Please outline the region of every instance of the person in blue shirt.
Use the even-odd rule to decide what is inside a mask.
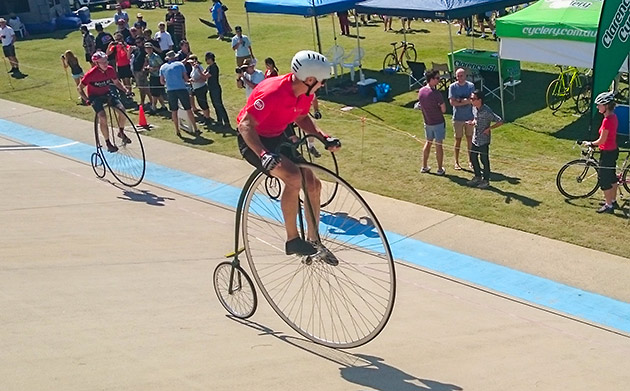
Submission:
[[[181,62],[177,61],[175,52],[169,50],[165,56],[167,63],[161,66],[159,72],[161,84],[165,85],[167,91],[167,95],[169,107],[174,124],[177,136],[181,137],[178,114],[179,103],[182,107],[187,112],[190,125],[193,129],[195,135],[201,134],[197,127],[194,115],[191,109],[188,86],[190,82],[189,77],[185,67]]]

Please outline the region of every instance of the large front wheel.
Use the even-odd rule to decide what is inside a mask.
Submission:
[[[589,160],[579,159],[566,163],[560,170],[557,175],[556,182],[557,188],[563,195],[569,199],[584,198],[592,196],[598,190],[598,175],[596,162]]]
[[[319,215],[318,235],[321,243],[338,261],[337,266],[326,261],[325,257],[308,257],[285,254],[286,233],[284,216],[279,199],[270,197],[267,193],[265,183],[267,175],[262,174],[253,182],[244,204],[242,228],[246,255],[254,278],[263,294],[271,306],[286,323],[304,337],[322,345],[339,348],[353,348],[367,343],[380,333],[385,326],[392,312],[395,296],[395,272],[392,254],[385,234],[372,210],[354,188],[334,173],[322,167],[307,163],[298,164],[301,170],[311,170],[321,183],[321,198],[326,199],[334,191],[335,195],[329,204],[321,208]],[[296,205],[301,205],[297,221],[304,222],[311,213],[306,209],[308,202],[299,203],[296,198]],[[305,237],[304,224],[299,223],[298,228]],[[306,200],[302,191],[301,199]]]

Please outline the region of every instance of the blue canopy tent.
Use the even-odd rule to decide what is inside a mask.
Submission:
[[[319,28],[317,16],[324,15],[347,10],[354,8],[355,4],[357,0],[248,0],[244,2],[247,15],[248,31],[249,29],[249,13],[258,13],[281,14],[300,15],[306,17],[314,17],[317,39],[318,52],[322,52],[319,34]]]
[[[356,4],[355,9],[358,13],[375,14],[404,17],[417,18],[444,19],[448,22],[449,27],[450,43],[451,52],[453,52],[453,44],[450,20],[461,19],[476,14],[483,13],[528,2],[525,0],[424,0],[420,1],[416,0],[366,0]],[[501,105],[503,117],[505,118],[503,104],[503,88],[501,88]],[[500,67],[499,65],[499,80],[501,80]],[[501,87],[503,83],[499,83]]]

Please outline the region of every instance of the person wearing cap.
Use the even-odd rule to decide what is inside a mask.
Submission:
[[[125,40],[126,42],[131,35],[131,34],[130,30],[124,20],[122,20],[122,19],[118,21],[117,29],[116,33],[118,33],[122,34],[124,42]]]
[[[151,114],[156,114],[157,110],[157,102],[161,103],[161,108],[165,109],[165,104],[163,96],[164,94],[164,87],[161,82],[159,71],[164,62],[159,54],[156,53],[156,46],[150,42],[146,41],[144,47],[146,53],[145,70],[149,72],[149,91],[151,103],[151,108],[149,112]]]
[[[170,33],[166,31],[166,23],[161,21],[158,25],[159,31],[155,33],[154,39],[158,41],[161,51],[165,54],[169,51],[173,49],[174,44]]]
[[[323,133],[308,114],[315,94],[325,83],[330,76],[331,66],[325,56],[311,50],[304,50],[295,54],[291,63],[291,73],[266,79],[256,87],[237,117],[238,125],[238,147],[243,157],[253,166],[280,179],[284,183],[280,202],[285,224],[286,233],[285,254],[290,255],[305,256],[320,254],[322,260],[333,267],[340,263],[333,253],[323,246],[318,237],[321,182],[309,169],[300,170],[295,163],[305,160],[300,156],[286,156],[278,150],[281,145],[292,140],[284,133],[287,126],[294,122],[307,134],[316,135],[326,140],[326,149],[335,152],[341,147],[340,141]],[[306,218],[308,228],[305,241],[298,235],[297,219],[300,191],[305,179],[309,200],[313,218]]]
[[[137,13],[136,17],[137,17],[136,23],[135,21],[134,23],[134,28],[135,26],[141,34],[147,27],[147,23],[144,21],[142,13]]]
[[[15,33],[13,29],[8,25],[5,19],[0,17],[0,38],[2,43],[3,53],[5,57],[9,60],[11,66],[11,70],[7,73],[11,73],[15,76],[21,74],[19,67],[19,62],[16,56],[15,48],[14,44],[17,38]]]
[[[188,89],[188,84],[190,80],[184,65],[180,62],[176,60],[176,54],[172,50],[167,52],[165,56],[167,63],[160,68],[159,72],[161,84],[166,86],[169,107],[177,136],[181,137],[178,114],[179,103],[187,113],[189,122],[193,129],[194,135],[199,135],[200,133],[197,127],[194,115],[191,109],[190,99]]]
[[[254,57],[250,39],[245,35],[242,34],[242,26],[236,26],[235,31],[236,35],[232,39],[232,48],[235,52],[236,58],[236,63],[239,68],[246,59],[253,59]]]
[[[204,74],[207,79],[208,90],[214,110],[216,114],[216,125],[224,127],[231,128],[230,121],[222,100],[222,89],[219,82],[219,68],[215,61],[216,59],[214,53],[210,52],[206,52],[205,57],[205,61],[208,66],[205,71]]]
[[[240,71],[237,75],[237,87],[245,89],[246,98],[249,98],[254,88],[261,82],[265,79],[263,72],[255,68],[255,62],[251,59],[245,59],[242,65],[238,68]]]
[[[169,12],[166,16],[166,22],[168,26],[167,30],[172,36],[173,41],[176,48],[178,46],[180,41],[186,39],[186,33],[185,18],[183,14],[179,11],[179,7],[176,5],[171,5]]]
[[[120,19],[124,21],[124,26],[129,29],[129,16],[126,12],[122,10],[122,6],[118,3],[116,6],[116,12],[114,15],[114,21],[117,25],[120,23]]]

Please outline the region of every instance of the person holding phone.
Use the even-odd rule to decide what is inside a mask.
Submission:
[[[10,73],[12,73],[14,77],[20,75],[22,75],[19,69],[19,63],[16,55],[14,43],[16,42],[16,35],[13,29],[9,26],[4,18],[0,18],[0,38],[2,43],[3,53],[5,57],[9,60],[11,67]]]

